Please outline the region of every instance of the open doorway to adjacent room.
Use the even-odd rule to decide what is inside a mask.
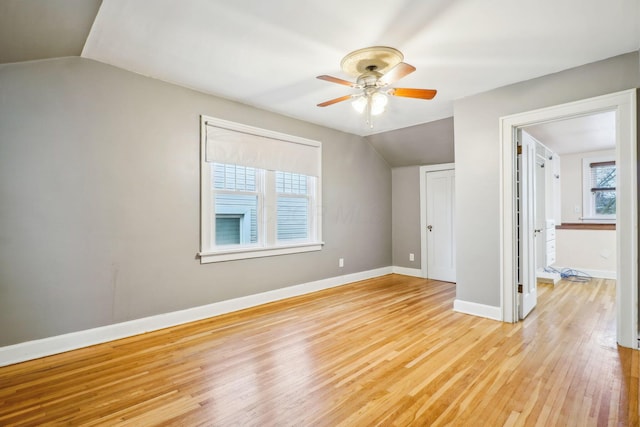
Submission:
[[[616,117],[614,111],[606,111],[522,127],[522,140],[533,145],[535,156],[532,160],[535,180],[533,187],[534,219],[535,272],[537,281],[555,284],[562,278],[572,281],[579,282],[593,278],[615,279],[617,270],[615,221],[616,209]]]
[[[556,174],[560,176],[556,181],[561,182],[560,167],[562,156],[556,150],[556,159],[561,160],[554,166],[553,143],[537,145],[533,133],[545,139],[543,130],[552,127],[569,126],[567,120],[614,120],[615,145],[613,160],[591,153],[607,154],[606,150],[584,151],[580,157],[580,178],[591,169],[606,168],[614,162],[616,170],[615,189],[593,186],[587,192],[608,192],[603,200],[599,200],[601,217],[598,221],[615,225],[615,250],[601,249],[597,255],[603,258],[615,258],[617,328],[617,342],[624,347],[637,348],[638,327],[637,206],[637,167],[636,90],[622,92],[505,117],[500,120],[502,156],[502,215],[500,219],[502,231],[502,289],[501,302],[504,321],[515,322],[527,315],[536,305],[536,272],[541,266],[536,260],[536,255],[544,259],[543,264],[558,261],[558,237],[555,228],[556,219],[564,222],[564,217],[575,219],[569,213],[577,214],[576,222],[593,224],[598,210],[588,196],[578,204],[574,201],[557,211],[553,184]],[[536,172],[536,168],[542,169],[542,162],[549,172],[549,198],[545,197],[543,204],[549,201],[549,209],[536,209],[535,185],[547,187],[546,173]],[[615,195],[615,218],[603,207],[612,190]],[[536,245],[536,239],[545,242],[542,248]],[[560,197],[562,186],[555,185]],[[565,153],[567,159],[573,160]]]

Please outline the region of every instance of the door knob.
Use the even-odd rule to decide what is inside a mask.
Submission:
[[[432,226],[430,225],[427,226],[428,231],[432,231]]]

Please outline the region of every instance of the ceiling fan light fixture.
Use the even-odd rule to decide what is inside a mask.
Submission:
[[[352,106],[356,112],[357,111],[360,115],[364,112],[367,105],[368,101],[367,97],[365,95],[361,95],[354,98],[352,102]]]
[[[371,115],[378,115],[384,112],[387,104],[388,104],[388,97],[384,94],[379,92],[375,92],[370,96],[371,110]]]
[[[383,113],[389,101],[388,96],[429,100],[434,98],[437,92],[433,89],[399,88],[391,87],[394,83],[415,71],[415,67],[401,61],[405,58],[402,53],[396,49],[384,46],[375,46],[354,51],[345,56],[341,63],[342,70],[347,74],[358,77],[355,82],[327,75],[316,76],[318,79],[360,90],[361,92],[336,98],[317,104],[321,108],[351,99],[352,107],[360,114],[364,114],[366,123],[373,129],[373,117]]]
[[[362,115],[369,106],[371,115],[379,115],[383,113],[388,103],[388,97],[383,93],[377,92],[372,93],[374,94],[365,94],[355,97],[352,102],[352,106],[356,112]]]

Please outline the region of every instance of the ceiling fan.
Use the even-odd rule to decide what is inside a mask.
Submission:
[[[403,53],[394,48],[382,46],[375,46],[357,50],[346,55],[341,62],[341,67],[344,72],[357,78],[355,83],[335,77],[326,75],[317,76],[318,79],[347,86],[362,90],[357,93],[343,96],[317,104],[321,108],[351,99],[353,107],[360,113],[366,112],[366,119],[368,124],[373,127],[372,117],[383,112],[388,102],[387,95],[429,100],[434,98],[438,91],[431,89],[393,88],[389,86],[417,69],[413,66],[401,61],[404,59]]]

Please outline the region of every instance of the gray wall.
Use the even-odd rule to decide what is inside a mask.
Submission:
[[[420,194],[419,190],[420,180],[419,166],[441,164],[454,162],[454,118],[450,117],[445,119],[380,134],[371,135],[366,138],[383,156],[392,167],[392,212],[393,266],[421,269],[420,212]],[[409,253],[415,253],[414,261],[409,261]]]
[[[419,189],[420,179],[420,173],[419,166],[412,166],[392,169],[392,234],[393,244],[392,253],[394,266],[421,269],[420,203],[420,193]],[[415,254],[414,261],[409,261],[409,253]]]
[[[456,101],[454,105],[455,130],[457,248],[457,299],[493,306],[500,306],[500,271],[499,186],[500,174],[499,117],[633,88],[640,87],[640,63],[637,51],[602,61],[498,89]]]
[[[419,165],[432,165],[454,162],[454,121],[453,117],[443,119],[410,127],[367,136],[366,138],[392,167],[397,167]]]
[[[391,265],[391,168],[364,139],[175,86],[93,61],[75,57],[0,66],[0,345],[6,345],[178,310],[306,282]],[[323,251],[317,252],[201,265],[196,257],[199,246],[199,114],[209,115],[323,142]],[[345,268],[338,268],[339,257],[345,258]]]

